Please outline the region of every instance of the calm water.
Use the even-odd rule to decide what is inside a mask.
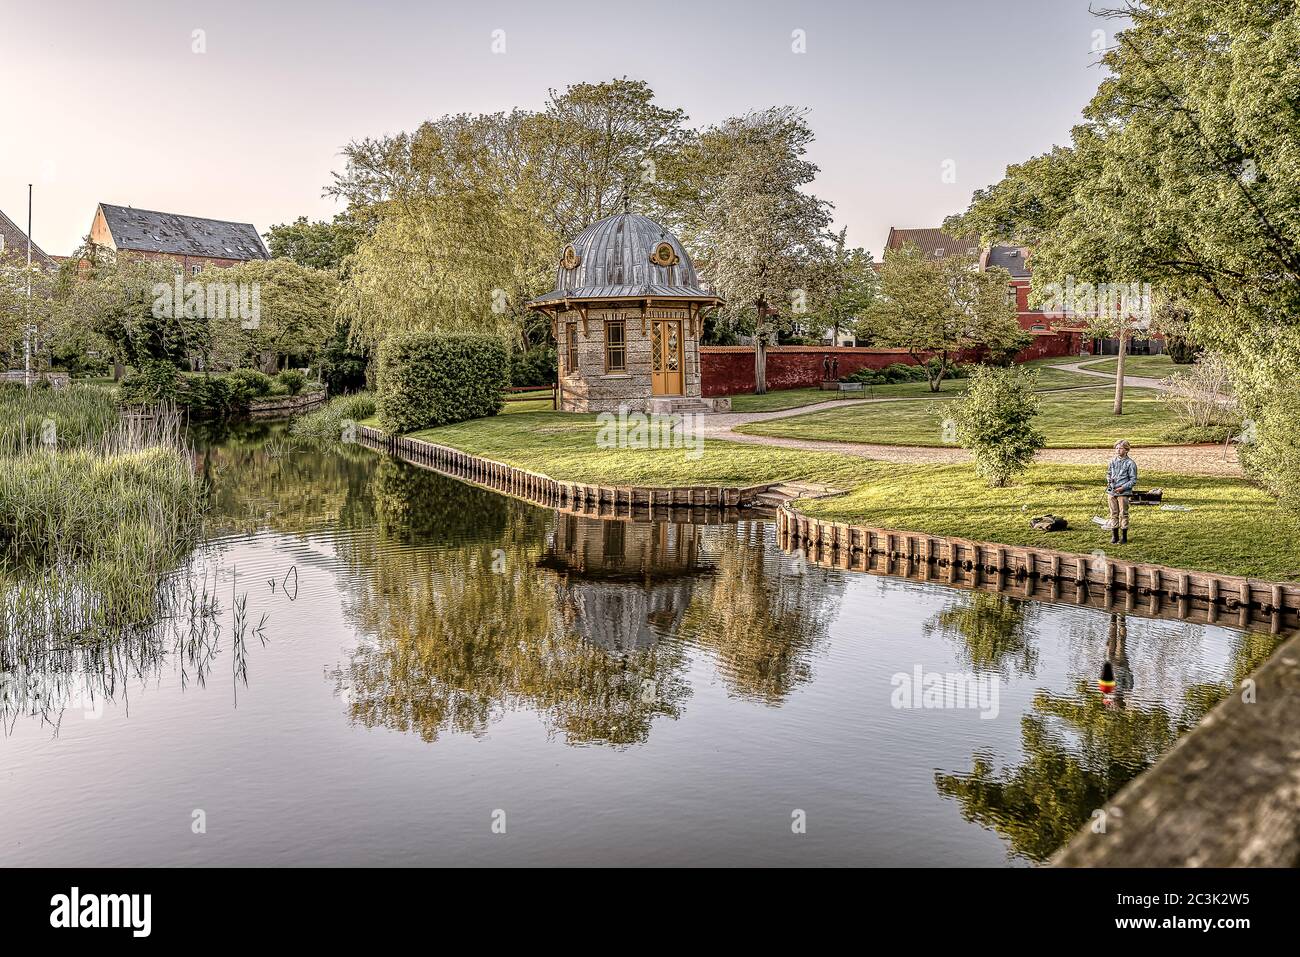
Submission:
[[[215,498],[211,532],[173,601],[174,618],[105,650],[43,641],[1,663],[6,692],[0,754],[0,865],[575,864],[748,864],[1005,865],[1043,860],[1276,646],[1271,636],[1096,612],[816,567],[778,549],[770,522],[712,526],[591,520],[540,509],[360,450],[296,445],[275,426],[258,426],[198,447]],[[986,696],[967,707],[894,707],[915,672],[975,675]],[[1103,701],[1095,683],[1107,650],[1120,669],[1118,699]],[[216,613],[190,615],[216,598]]]

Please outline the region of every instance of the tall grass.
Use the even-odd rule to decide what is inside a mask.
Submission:
[[[97,445],[118,428],[119,416],[116,398],[111,390],[94,386],[75,385],[59,390],[37,388],[29,389],[20,384],[0,383],[0,456],[16,455],[39,446],[74,448]]]
[[[375,415],[377,407],[374,395],[368,391],[335,397],[316,410],[293,421],[290,426],[290,432],[299,436],[339,440],[343,437],[346,425],[350,422],[355,423]]]
[[[82,445],[68,449],[18,433],[10,454],[0,455],[0,637],[22,632],[84,637],[126,627],[137,627],[155,618],[159,607],[159,587],[184,560],[198,539],[203,508],[201,483],[181,438],[180,418],[174,410],[119,421],[90,441],[99,426],[92,400],[79,408],[92,414],[70,419]]]

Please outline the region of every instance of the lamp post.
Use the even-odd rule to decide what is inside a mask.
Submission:
[[[24,379],[25,387],[30,391],[32,384],[32,345],[33,327],[31,323],[31,284],[32,250],[32,184],[29,183],[28,226],[27,233],[26,316],[24,332]]]

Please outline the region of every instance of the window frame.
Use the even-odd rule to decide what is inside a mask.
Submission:
[[[567,375],[577,375],[577,348],[578,326],[577,320],[567,323],[565,356],[566,362],[565,370]]]
[[[626,320],[622,319],[607,319],[604,323],[604,365],[605,375],[627,374],[627,353]],[[620,332],[619,341],[615,343],[611,342],[610,332],[616,326]],[[616,350],[621,356],[620,364],[616,366],[612,364],[611,357]]]

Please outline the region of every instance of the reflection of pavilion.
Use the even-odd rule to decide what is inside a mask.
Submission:
[[[610,650],[639,650],[651,647],[662,634],[675,632],[690,603],[696,580],[705,572],[699,566],[701,529],[695,525],[604,520],[557,512],[556,527],[539,566],[557,573],[561,579],[561,610],[566,626],[587,641]]]

